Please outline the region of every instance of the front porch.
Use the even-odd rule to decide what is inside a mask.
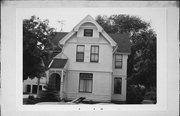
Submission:
[[[47,82],[50,87],[57,91],[58,91],[58,93],[60,97],[60,99],[63,99],[65,97],[64,93],[64,89],[65,85],[64,87],[65,82],[65,78],[67,78],[67,69],[66,62],[67,64],[67,59],[60,59],[54,58],[56,59],[53,59],[49,66],[48,75]]]

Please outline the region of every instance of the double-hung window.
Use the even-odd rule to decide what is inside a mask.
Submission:
[[[85,46],[83,45],[77,45],[76,54],[76,61],[79,62],[84,62],[84,52]]]
[[[122,64],[123,58],[122,54],[115,54],[115,68],[122,68]]]
[[[99,60],[99,46],[95,45],[92,45],[91,48],[90,58],[90,62],[98,62]]]
[[[118,77],[115,77],[114,80],[114,94],[121,94],[122,82],[122,78]]]
[[[79,92],[92,93],[93,78],[93,74],[91,73],[80,73],[79,77],[80,75],[79,79],[80,77],[79,82]]]

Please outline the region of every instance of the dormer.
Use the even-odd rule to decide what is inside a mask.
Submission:
[[[75,26],[74,31],[78,32],[77,33],[77,37],[92,38],[99,38],[99,32],[103,32],[101,31],[103,30],[101,26],[99,26],[99,24],[89,15],[87,15],[80,23]]]
[[[99,38],[99,34],[98,29],[96,26],[97,25],[95,25],[91,22],[85,22],[87,23],[83,23],[79,28],[77,32],[77,37],[82,38]]]
[[[118,44],[103,30],[103,28],[89,15],[88,15],[76,25],[71,32],[70,32],[64,37],[59,41],[59,45],[64,45],[67,41],[68,39],[74,35],[77,37],[78,42],[83,41],[85,40],[87,42],[86,40],[88,40],[96,42],[93,40],[98,40],[98,37],[99,39],[101,34],[113,48],[114,47]]]

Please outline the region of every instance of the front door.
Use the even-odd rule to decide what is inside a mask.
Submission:
[[[61,78],[59,74],[55,73],[54,73],[50,76],[49,81],[49,86],[54,89],[58,91],[60,91],[60,82]]]

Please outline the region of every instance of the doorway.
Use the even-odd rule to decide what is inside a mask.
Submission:
[[[55,73],[51,74],[51,75],[49,79],[49,86],[58,91],[60,91],[60,84],[61,76],[59,74]]]

